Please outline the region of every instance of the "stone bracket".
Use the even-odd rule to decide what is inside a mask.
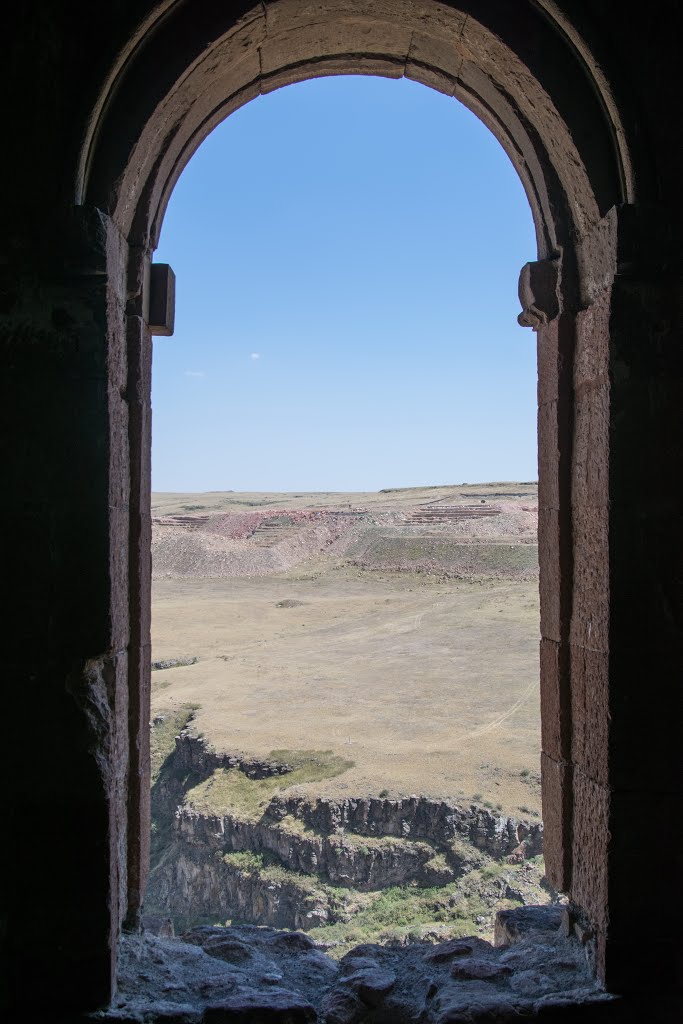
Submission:
[[[151,335],[159,336],[172,336],[174,331],[175,307],[175,275],[171,267],[167,264],[152,264],[150,269],[149,284],[149,319],[148,324]]]
[[[520,273],[518,291],[522,311],[518,317],[519,326],[530,327],[535,330],[556,318],[560,310],[558,294],[560,271],[560,256],[525,264]]]

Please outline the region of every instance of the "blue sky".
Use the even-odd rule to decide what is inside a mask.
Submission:
[[[532,218],[519,178],[493,135],[461,104],[411,81],[336,76],[302,83],[251,101],[218,126],[189,163],[172,195],[155,260],[170,263],[177,275],[176,335],[153,340],[153,485],[155,490],[375,490],[385,487],[536,478],[536,335],[517,326],[517,277],[522,264],[537,257]]]

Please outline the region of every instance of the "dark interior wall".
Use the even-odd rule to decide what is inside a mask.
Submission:
[[[677,924],[682,906],[676,880],[681,877],[681,702],[676,682],[683,632],[683,558],[680,541],[683,518],[676,480],[681,475],[683,439],[683,285],[676,238],[680,238],[682,207],[677,198],[683,166],[683,134],[676,129],[676,56],[681,26],[680,3],[655,3],[639,8],[635,18],[617,15],[610,2],[565,6],[582,20],[583,32],[608,75],[629,135],[636,182],[636,203],[620,215],[617,245],[617,273],[604,323],[603,371],[610,386],[609,417],[602,416],[608,435],[609,467],[593,465],[590,471],[599,480],[607,502],[606,540],[609,551],[609,600],[604,641],[581,660],[574,687],[575,729],[590,728],[591,704],[603,696],[608,704],[609,732],[593,751],[594,777],[601,782],[585,803],[584,820],[607,815],[611,837],[605,874],[612,952],[607,964],[607,983],[616,990],[641,990],[657,979],[667,986],[681,985],[681,942]],[[636,922],[642,922],[648,942],[639,943]],[[594,546],[600,534],[589,528],[589,539]],[[584,440],[589,452],[596,439],[590,435]],[[653,832],[646,823],[657,820],[661,825]]]
[[[2,407],[6,498],[3,509],[4,577],[8,600],[5,681],[6,732],[3,747],[8,795],[3,886],[7,953],[3,960],[3,981],[25,993],[26,975],[35,972],[47,986],[39,994],[69,1000],[74,976],[93,999],[111,985],[108,953],[123,907],[125,858],[115,855],[126,836],[125,795],[127,752],[127,551],[111,541],[115,532],[124,537],[127,521],[126,415],[124,351],[110,332],[112,289],[104,272],[112,239],[104,220],[83,218],[76,211],[61,223],[69,244],[54,250],[52,264],[30,262],[32,236],[25,240],[29,255],[3,268],[3,356],[6,361]]]
[[[125,765],[127,761],[127,552],[110,542],[114,525],[127,522],[125,350],[110,330],[117,283],[108,280],[106,270],[123,246],[104,218],[84,214],[73,206],[73,165],[87,113],[117,45],[130,28],[137,4],[109,4],[93,19],[91,5],[66,3],[19,4],[9,13],[3,87],[6,136],[1,220],[0,306],[3,370],[4,581],[9,603],[4,680],[6,734],[2,745],[8,802],[3,841],[2,982],[11,1003],[78,1007],[101,1003],[112,984],[110,950],[123,909],[125,858],[112,855],[125,839]],[[124,770],[111,770],[117,759]]]
[[[130,638],[127,554],[121,546],[130,518],[129,412],[132,399],[120,295],[140,296],[135,281],[121,287],[106,272],[126,265],[126,244],[106,216],[73,208],[79,151],[89,117],[110,67],[137,25],[150,11],[170,6],[137,0],[100,5],[94,19],[91,3],[38,0],[10,12],[2,74],[5,97],[0,322],[6,385],[2,403],[7,615],[5,740],[6,862],[1,925],[6,989],[24,1003],[29,978],[32,999],[54,1007],[92,1007],[106,1000],[111,986],[111,948],[126,907],[125,861],[128,724],[127,658]],[[573,661],[568,765],[579,765],[572,799],[583,808],[571,840],[585,865],[597,822],[611,839],[606,856],[572,882],[579,907],[599,907],[614,953],[606,976],[615,988],[646,986],[654,970],[664,985],[673,976],[678,937],[676,888],[680,873],[680,787],[681,513],[676,491],[681,474],[682,291],[679,268],[681,156],[678,3],[654,0],[629,18],[608,1],[558,3],[598,58],[623,117],[635,169],[635,209],[624,211],[615,227],[616,278],[602,307],[597,289],[582,323],[596,359],[572,380],[585,408],[584,460],[574,466],[575,543],[586,589],[606,585],[603,622],[586,622],[574,606],[567,628]],[[602,438],[610,459],[590,461]],[[483,18],[502,5],[481,0]],[[642,944],[644,927],[655,935]],[[590,479],[590,499],[580,486]]]

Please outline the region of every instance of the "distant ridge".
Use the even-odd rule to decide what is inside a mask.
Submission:
[[[380,489],[377,493],[381,494],[417,491],[423,491],[438,490],[448,488],[456,488],[477,486],[483,488],[509,486],[515,485],[520,486],[536,486],[538,481],[487,481],[481,482],[477,481],[472,483],[467,482],[447,484],[404,487],[392,487]]]

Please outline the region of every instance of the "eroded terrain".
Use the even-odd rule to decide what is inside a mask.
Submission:
[[[361,939],[487,934],[496,908],[555,899],[543,881],[539,787],[538,612],[535,486],[501,484],[386,492],[375,495],[179,495],[155,497],[153,717],[155,835],[149,909],[172,917],[177,926],[238,920],[310,931],[341,954]]]

